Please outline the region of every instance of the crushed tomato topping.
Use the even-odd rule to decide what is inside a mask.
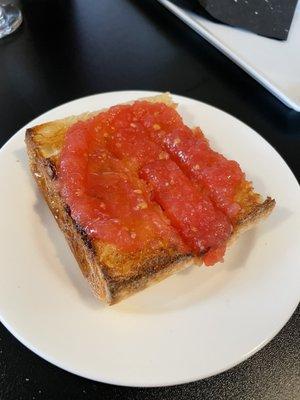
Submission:
[[[149,200],[149,195],[144,189],[139,179],[132,176],[123,164],[98,143],[97,133],[88,122],[76,124],[69,129],[60,159],[59,180],[61,194],[70,208],[71,214],[75,221],[81,225],[89,235],[116,246],[123,251],[137,251],[149,247],[156,248],[168,244],[183,250],[188,250],[179,235],[166,218],[158,206]]]
[[[152,103],[145,101],[138,101],[130,105],[115,106],[86,121],[77,123],[70,127],[66,135],[59,162],[59,182],[61,195],[70,207],[72,217],[92,236],[117,247],[123,251],[132,252],[147,248],[157,248],[171,245],[182,251],[191,252],[197,255],[204,255],[205,265],[211,265],[223,259],[227,241],[232,231],[232,224],[240,210],[239,204],[235,202],[234,198],[239,186],[244,179],[244,175],[237,163],[212,150],[202,133],[199,129],[192,130],[184,125],[180,116],[173,108],[162,103]]]

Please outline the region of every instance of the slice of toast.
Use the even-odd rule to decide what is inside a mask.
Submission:
[[[110,304],[114,304],[131,295],[193,264],[201,265],[202,259],[189,252],[184,252],[178,248],[165,246],[155,250],[148,249],[137,252],[127,254],[117,251],[115,247],[108,244],[104,244],[88,235],[84,230],[71,216],[70,208],[64,201],[57,188],[58,168],[58,158],[64,142],[64,138],[68,128],[76,122],[86,120],[99,112],[94,113],[85,113],[78,116],[73,116],[60,120],[53,121],[30,128],[26,132],[26,142],[31,171],[51,211],[64,234],[84,276],[88,279],[96,296]],[[275,205],[275,201],[269,197],[264,200],[254,192],[251,184],[247,182],[239,192],[239,201],[242,205],[242,209],[236,222],[230,239],[230,243],[243,231],[249,229],[262,219],[268,216]],[[168,93],[143,100],[154,102],[161,102],[176,107]]]

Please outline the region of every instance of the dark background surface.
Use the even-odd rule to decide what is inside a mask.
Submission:
[[[169,91],[207,102],[232,114],[256,130],[272,144],[284,158],[299,180],[300,172],[300,114],[287,108],[245,73],[153,0],[23,0],[22,4],[25,22],[18,32],[0,42],[0,146],[24,125],[40,114],[58,105],[76,98],[100,92],[131,89]],[[0,324],[0,399],[151,399],[240,399],[299,399],[300,387],[300,364],[299,312],[296,312],[285,327],[265,348],[248,360],[231,370],[215,377],[190,384],[174,387],[147,389],[125,388],[107,385],[86,380],[63,371],[47,363],[20,344],[4,327]]]

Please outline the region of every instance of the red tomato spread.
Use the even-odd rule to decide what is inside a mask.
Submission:
[[[184,125],[180,116],[173,108],[161,103],[152,103],[145,101],[138,101],[131,105],[115,106],[84,122],[77,123],[68,130],[60,157],[59,180],[61,194],[70,208],[72,217],[91,235],[105,242],[112,244],[125,251],[134,251],[151,246],[173,245],[182,250],[191,251],[198,255],[205,254],[204,261],[209,266],[222,259],[232,228],[231,223],[241,208],[234,200],[235,193],[244,176],[238,164],[213,151],[199,129],[193,131]]]
[[[148,109],[148,115],[144,114],[141,122],[150,138],[163,147],[189,177],[208,193],[218,208],[228,215],[229,219],[234,219],[240,210],[240,207],[234,200],[237,189],[244,178],[244,175],[237,162],[228,160],[222,155],[216,152],[211,149],[208,142],[199,129],[192,130],[184,124],[179,114],[173,108],[169,107],[162,103],[152,103]],[[144,102],[137,102],[135,106],[137,114],[140,107],[144,109]]]
[[[128,169],[119,160],[114,157],[99,143],[97,133],[90,122],[80,122],[71,127],[68,131],[60,158],[59,179],[61,194],[70,208],[72,217],[93,237],[97,238],[104,242],[112,244],[125,251],[135,251],[148,247],[157,247],[168,244],[175,245],[180,249],[186,249],[179,235],[169,223],[159,207],[149,199],[147,192],[143,191],[143,186],[139,179],[130,175]]]
[[[171,222],[181,234],[184,239],[190,246],[195,253],[200,254],[207,252],[210,249],[215,249],[226,242],[231,232],[231,226],[228,222],[226,216],[215,208],[207,196],[203,196],[192,184],[173,160],[160,160],[147,164],[141,171],[141,177],[151,184],[154,194],[154,199],[162,206]]]

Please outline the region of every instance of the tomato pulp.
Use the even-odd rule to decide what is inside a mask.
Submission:
[[[67,132],[59,163],[59,182],[61,194],[70,208],[72,217],[91,235],[105,243],[109,243],[124,251],[136,251],[145,248],[172,245],[181,250],[190,251],[197,255],[204,255],[204,261],[208,266],[222,260],[225,250],[227,241],[232,231],[232,222],[241,208],[234,200],[235,194],[244,177],[239,165],[211,149],[207,141],[199,129],[192,130],[184,125],[180,116],[173,108],[162,103],[152,103],[145,101],[138,101],[130,105],[115,106],[86,121],[74,124]]]

